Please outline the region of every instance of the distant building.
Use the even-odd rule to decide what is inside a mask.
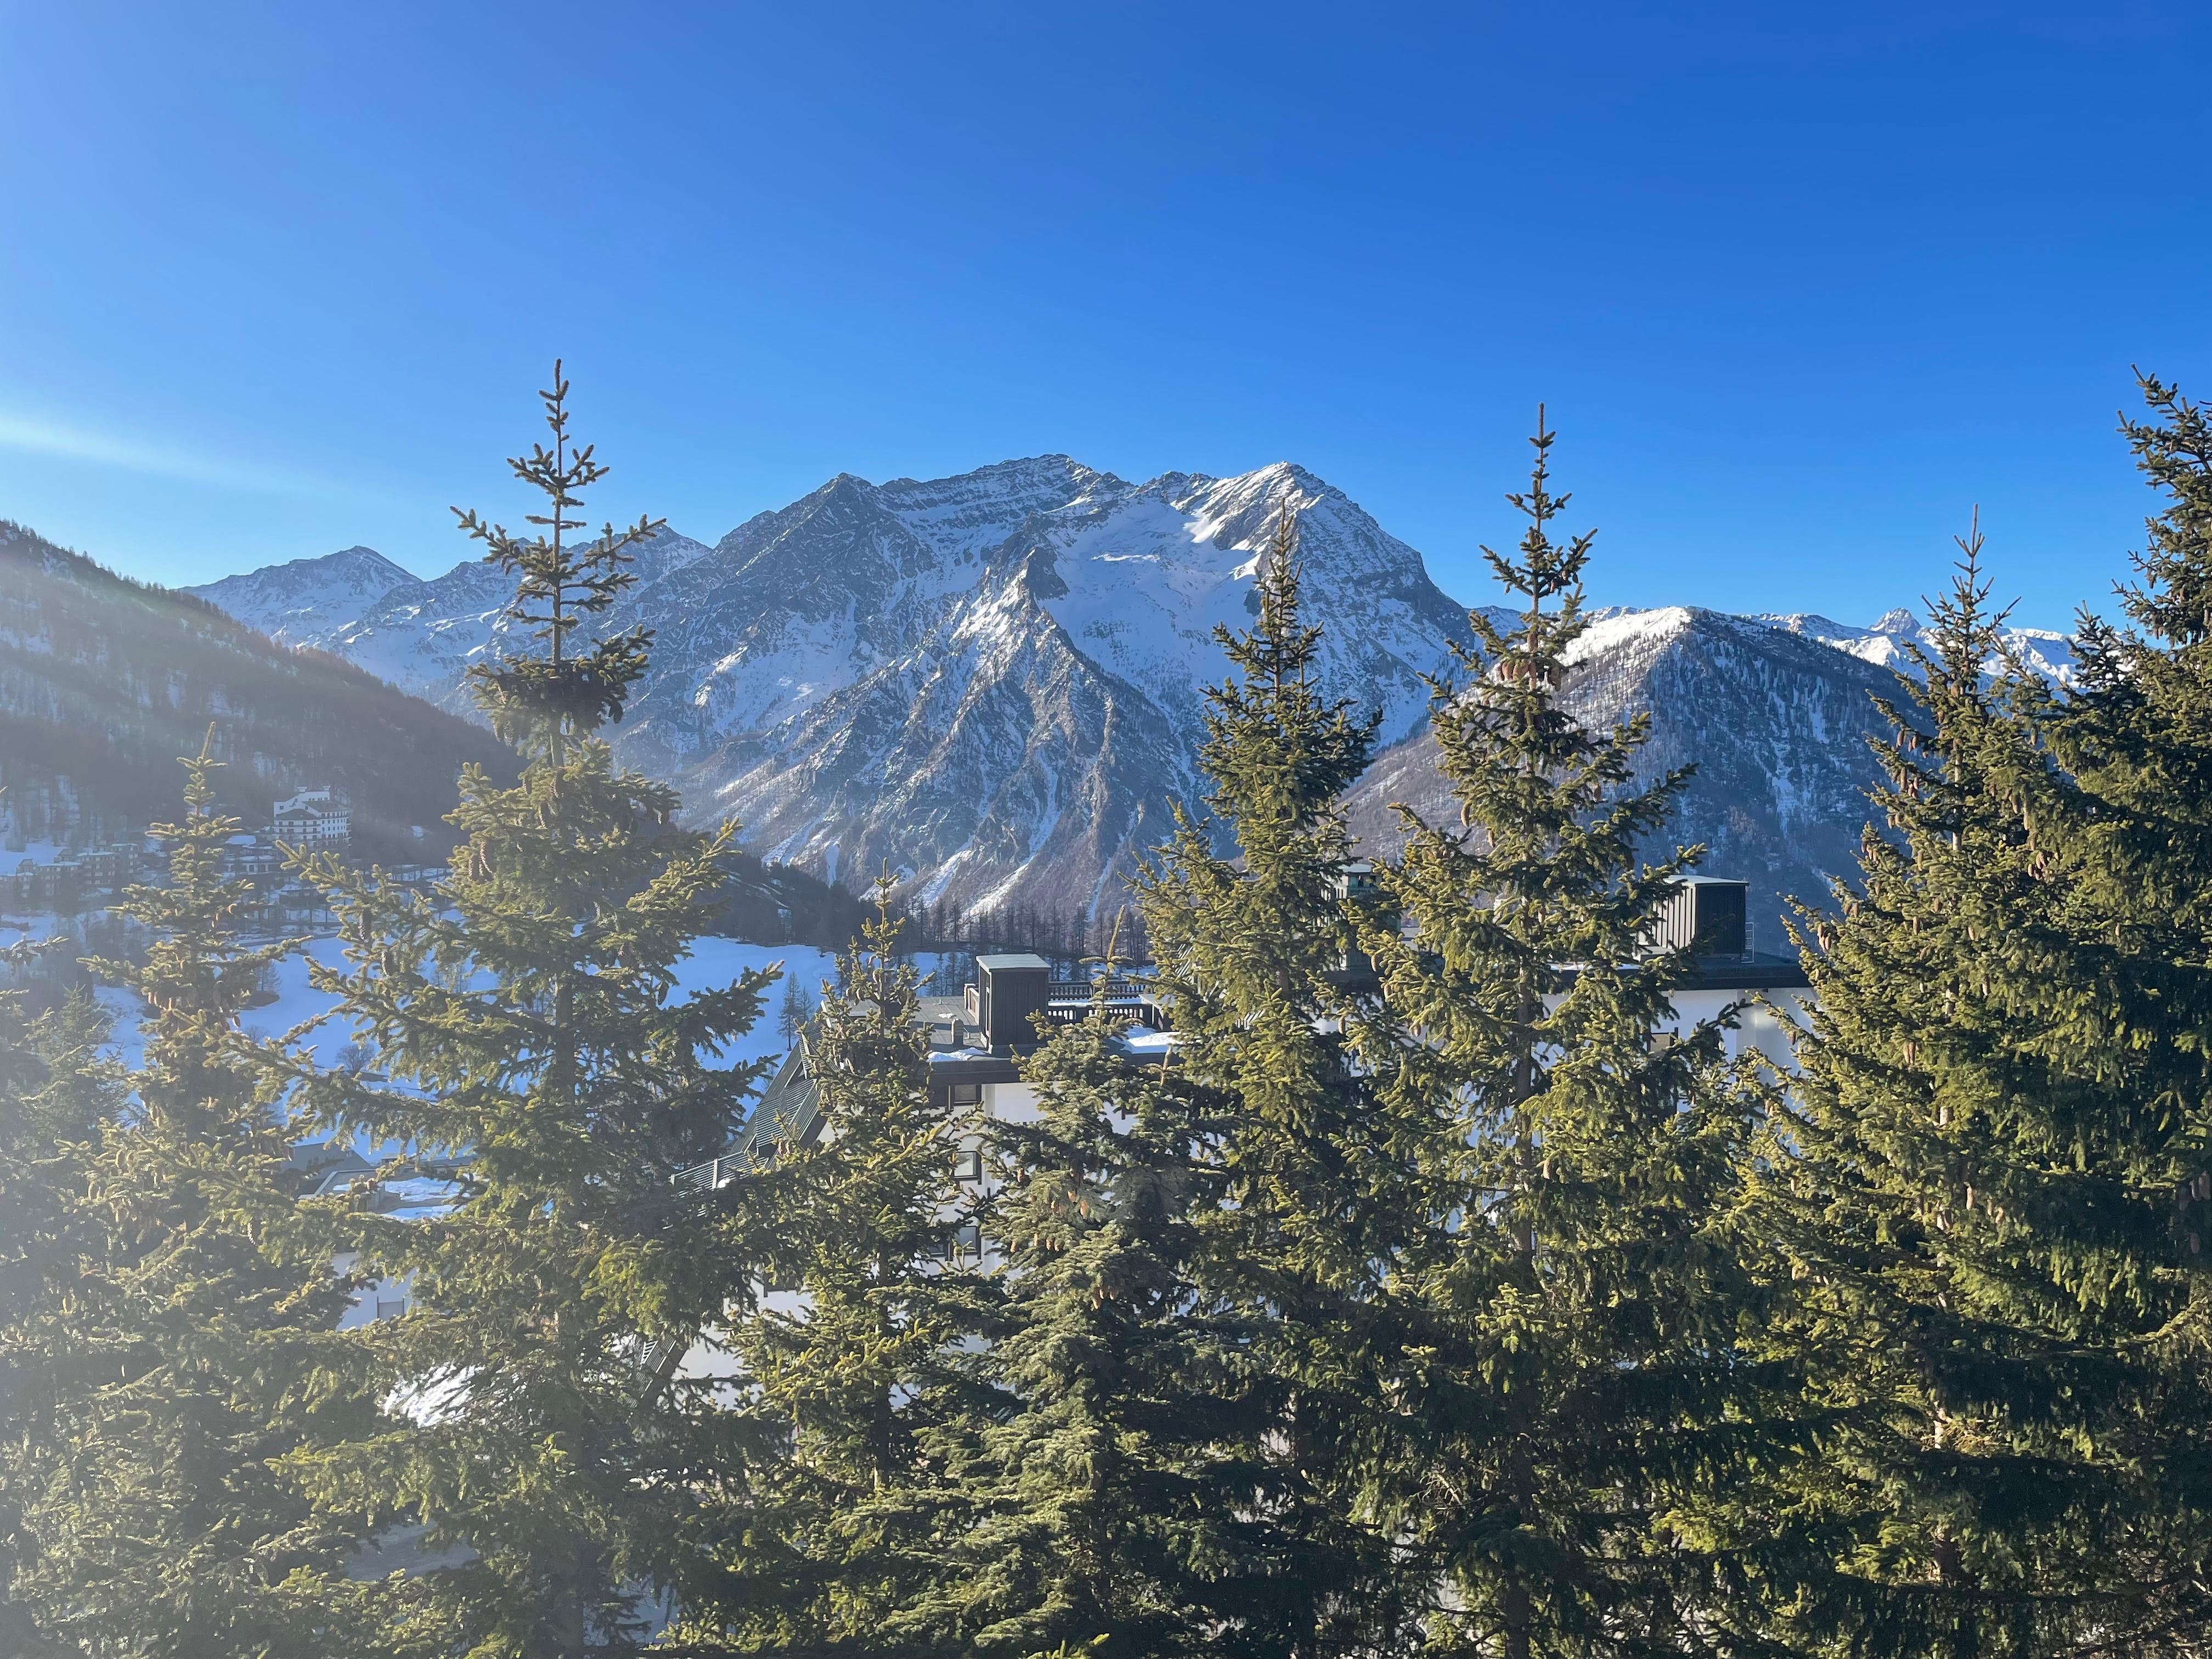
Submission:
[[[276,877],[283,868],[283,858],[270,836],[242,833],[229,837],[222,852],[222,874],[228,878],[260,882]]]
[[[27,856],[20,861],[12,878],[0,877],[0,899],[23,908],[59,913],[75,909],[95,895],[116,892],[140,877],[144,861],[143,842],[120,842],[89,848],[64,850],[44,864]]]
[[[958,997],[924,996],[917,999],[917,1019],[929,1029],[928,1075],[939,1106],[979,1108],[985,1117],[1024,1121],[1038,1112],[1034,1088],[1021,1079],[1019,1060],[1040,1042],[1039,1026],[1077,1023],[1087,1017],[1102,995],[1107,1013],[1126,1023],[1121,1042],[1129,1059],[1157,1064],[1175,1047],[1171,1015],[1150,982],[1139,977],[1058,979],[1044,957],[1027,953],[976,957],[977,976]],[[1733,1019],[1722,1033],[1723,1051],[1732,1059],[1756,1054],[1779,1073],[1794,1071],[1790,1028],[1804,1024],[1815,999],[1799,959],[1748,949],[1745,882],[1693,877],[1679,884],[1656,916],[1648,945],[1657,951],[1694,946],[1698,955],[1686,979],[1669,990],[1671,1010],[1654,1039],[1662,1044],[1679,1040],[1703,1020]],[[713,1187],[793,1147],[809,1146],[825,1132],[804,1031],[724,1155],[679,1176]],[[1348,992],[1372,994],[1377,988],[1373,963],[1358,954],[1327,976]],[[1339,889],[1349,896],[1374,891],[1373,867],[1364,861],[1346,866]],[[1582,970],[1566,964],[1561,975],[1571,979]]]
[[[270,834],[278,842],[311,851],[343,851],[350,845],[350,807],[344,796],[328,787],[305,790],[274,805]]]

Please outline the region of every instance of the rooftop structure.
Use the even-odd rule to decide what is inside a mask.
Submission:
[[[979,956],[976,977],[960,995],[918,998],[917,1018],[929,1028],[929,1084],[939,1106],[967,1106],[994,1117],[1025,1115],[1035,1111],[1033,1091],[1021,1080],[1019,1062],[1040,1041],[1040,1027],[1079,1021],[1103,996],[1105,1009],[1126,1022],[1121,1040],[1133,1061],[1157,1064],[1173,1045],[1170,1016],[1149,981],[1121,975],[1059,980],[1046,958],[1029,952]],[[1732,1010],[1736,1024],[1727,1037],[1731,1054],[1756,1050],[1778,1067],[1790,1064],[1788,1025],[1810,1001],[1809,982],[1796,957],[1751,951],[1747,946],[1747,883],[1723,878],[1691,878],[1683,881],[1654,925],[1650,947],[1667,951],[1695,942],[1699,951],[1691,975],[1672,995],[1678,1031]],[[802,1033],[726,1154],[685,1176],[716,1186],[744,1168],[818,1140],[823,1129],[805,1034]],[[1354,957],[1333,978],[1353,991],[1373,986],[1373,969],[1364,957]],[[1369,890],[1372,867],[1364,862],[1346,867],[1346,894]]]

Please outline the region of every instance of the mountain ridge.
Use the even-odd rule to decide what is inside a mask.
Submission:
[[[219,802],[252,824],[265,823],[270,802],[301,787],[334,784],[352,794],[355,839],[366,854],[409,862],[448,846],[454,781],[465,763],[510,775],[514,757],[483,729],[426,706],[339,657],[280,643],[200,598],[131,580],[13,522],[0,521],[0,804],[8,837],[15,842],[100,842],[176,814],[183,780],[173,757],[195,751],[210,734],[222,767],[214,776]]]
[[[1310,617],[1325,624],[1320,676],[1335,693],[1382,714],[1382,751],[1369,777],[1401,776],[1413,797],[1431,686],[1469,639],[1467,610],[1435,585],[1421,556],[1326,481],[1288,461],[1227,477],[1172,471],[1139,483],[1052,453],[1011,459],[944,478],[871,481],[843,471],[786,506],[755,514],[710,545],[667,531],[641,551],[638,581],[604,624],[653,629],[653,664],[615,740],[627,761],[682,787],[693,818],[738,817],[754,850],[857,889],[887,868],[903,892],[976,910],[1022,903],[1110,910],[1138,858],[1164,835],[1174,803],[1196,801],[1204,689],[1226,669],[1212,632],[1246,625],[1271,526],[1286,504],[1297,512]],[[1699,757],[1714,779],[1684,811],[1714,850],[1708,869],[1754,878],[1769,908],[1848,867],[1875,769],[1863,738],[1875,726],[1869,690],[1893,689],[1922,633],[1910,613],[1893,612],[1866,629],[1802,613],[1744,617],[1690,607],[1596,611],[1566,694],[1587,720],[1648,709],[1655,757]],[[308,594],[305,560],[191,590],[314,629],[311,642],[465,714],[467,665],[503,647],[507,580],[477,562],[369,593],[349,566],[332,567],[332,593]],[[2063,681],[2072,664],[2063,635],[2015,630],[2035,669]],[[1365,781],[1352,799],[1370,841],[1388,837]]]

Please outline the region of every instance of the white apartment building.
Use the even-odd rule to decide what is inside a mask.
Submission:
[[[350,844],[350,806],[344,796],[326,787],[305,790],[278,802],[272,807],[272,838],[287,845],[313,851],[343,849]]]

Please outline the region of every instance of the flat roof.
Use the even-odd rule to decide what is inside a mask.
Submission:
[[[1030,953],[981,955],[975,958],[979,969],[991,971],[1030,969],[1049,969],[1050,964],[1042,957]]]

